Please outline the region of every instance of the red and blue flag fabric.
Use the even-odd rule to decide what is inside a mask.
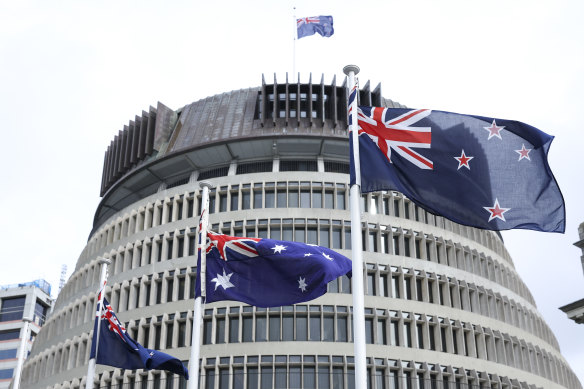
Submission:
[[[239,301],[259,307],[272,307],[290,305],[315,299],[325,293],[329,282],[350,272],[353,264],[350,259],[328,248],[296,242],[283,241],[270,239],[235,237],[211,232],[207,233],[205,281],[206,289],[206,302],[229,300]],[[199,248],[198,269],[196,287],[196,297],[201,296],[201,252]]]
[[[100,319],[99,339],[97,339],[97,327],[98,319],[96,317],[90,354],[90,358],[95,358],[97,364],[106,365],[126,369],[143,369],[148,370],[155,369],[166,370],[183,376],[188,380],[188,370],[180,360],[165,353],[159,351],[146,348],[141,345],[128,335],[123,325],[118,319],[108,301],[104,297],[103,302],[104,307],[101,311]],[[96,345],[99,344],[96,354]]]
[[[298,39],[308,36],[315,35],[313,34],[317,33],[324,37],[331,37],[334,33],[333,24],[333,20],[332,16],[315,16],[313,17],[306,17],[297,19],[297,33]]]
[[[423,109],[388,108],[360,106],[358,112],[358,127],[360,151],[361,189],[363,193],[386,190],[397,190],[430,212],[461,224],[489,230],[526,229],[550,232],[565,232],[565,207],[562,194],[548,164],[547,156],[553,137],[527,124],[517,121]],[[353,152],[351,148],[351,184],[355,183]]]

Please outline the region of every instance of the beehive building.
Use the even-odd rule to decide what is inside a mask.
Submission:
[[[135,117],[117,134],[105,153],[101,189],[102,199],[96,211],[91,234],[72,275],[57,299],[54,311],[39,334],[23,372],[23,388],[84,388],[99,275],[98,257],[110,258],[107,296],[131,335],[146,347],[160,349],[187,362],[190,352],[196,256],[195,246],[201,191],[199,181],[211,182],[210,223],[213,230],[239,236],[253,236],[298,241],[328,246],[350,257],[349,176],[349,152],[346,115],[347,88],[345,83],[276,81],[270,84],[215,95],[174,110],[160,103]],[[580,383],[562,356],[556,338],[536,308],[532,295],[517,273],[499,234],[458,225],[424,211],[395,191],[363,195],[362,235],[364,244],[365,298],[368,380],[370,388],[582,388]],[[353,388],[354,367],[351,316],[352,304],[350,279],[343,277],[329,284],[329,292],[316,301],[266,310],[231,301],[204,305],[201,354],[201,386],[207,388]],[[183,388],[186,382],[162,371],[131,371],[98,366],[95,387],[119,388]],[[360,92],[360,104],[395,107],[400,105],[383,97],[379,86],[372,90],[367,82]]]

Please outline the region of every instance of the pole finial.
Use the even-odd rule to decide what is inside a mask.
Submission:
[[[200,180],[199,185],[201,188],[208,187],[210,189],[212,188],[212,184],[210,182],[206,181],[201,181]]]
[[[354,72],[355,76],[356,75],[358,74],[360,70],[358,66],[356,65],[348,65],[343,68],[344,75],[345,74],[348,76],[350,72]]]
[[[105,264],[109,265],[111,264],[111,260],[107,258],[99,257],[98,258],[98,263],[101,264]]]

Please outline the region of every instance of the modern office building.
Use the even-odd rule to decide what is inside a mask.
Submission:
[[[218,94],[173,110],[160,103],[132,119],[115,137],[105,152],[100,201],[86,245],[45,326],[41,331],[23,371],[23,388],[84,388],[99,278],[98,258],[110,258],[107,296],[131,336],[149,348],[160,349],[187,362],[190,352],[196,258],[196,232],[201,195],[200,180],[212,183],[210,221],[212,230],[238,236],[268,237],[328,246],[350,257],[349,154],[346,113],[347,85],[321,82],[267,83],[262,79],[262,86]],[[561,353],[556,338],[536,308],[533,297],[517,273],[499,234],[462,226],[428,213],[395,191],[363,195],[362,235],[364,244],[366,340],[368,377],[371,388],[583,388]],[[329,292],[315,301],[265,310],[234,301],[206,304],[204,308],[201,353],[201,383],[203,388],[354,388],[351,282],[346,276],[329,283]],[[163,371],[132,371],[98,366],[94,386],[121,388],[183,388],[184,381]],[[367,82],[360,92],[361,105],[402,106],[383,97],[379,86],[372,90]]]
[[[584,298],[579,300],[561,307],[559,309],[566,313],[569,319],[573,320],[579,324],[584,324]],[[579,240],[573,244],[582,250],[581,261],[582,266],[584,272],[584,223],[581,223],[578,228]]]
[[[45,322],[47,315],[52,307],[53,301],[50,296],[51,290],[50,284],[44,280],[39,279],[31,282],[0,286],[0,388],[8,388],[16,371],[18,359],[21,355],[26,358],[31,349],[34,340]]]

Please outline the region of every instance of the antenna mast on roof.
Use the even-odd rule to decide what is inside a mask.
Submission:
[[[66,281],[67,265],[65,264],[63,264],[61,268],[61,274],[59,284],[59,288],[58,293],[60,293],[60,292],[64,286]]]

